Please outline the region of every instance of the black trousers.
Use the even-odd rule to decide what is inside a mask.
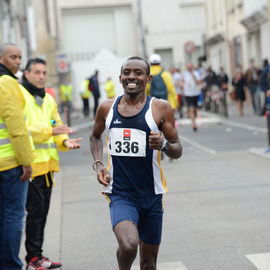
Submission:
[[[27,253],[26,258],[25,257],[27,263],[34,257],[42,257],[42,248],[44,237],[44,230],[49,209],[53,182],[52,181],[50,173],[48,173],[47,178],[49,183],[49,187],[47,186],[46,177],[45,175],[38,176],[34,178],[32,182],[29,182],[26,209],[28,213],[26,221],[26,238],[25,245]]]
[[[89,98],[82,98],[83,104],[83,112],[85,117],[89,116]]]

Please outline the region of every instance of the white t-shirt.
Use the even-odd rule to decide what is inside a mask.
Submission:
[[[181,93],[179,84],[182,79],[182,77],[180,73],[178,72],[176,72],[172,74],[172,77],[175,88],[175,91],[177,95],[180,95]]]
[[[197,96],[199,95],[201,91],[200,86],[196,84],[196,82],[193,77],[191,73],[187,70],[182,73],[182,80],[184,80],[184,96]],[[198,71],[194,70],[193,72],[194,72],[195,77],[199,80],[201,80],[200,75]]]

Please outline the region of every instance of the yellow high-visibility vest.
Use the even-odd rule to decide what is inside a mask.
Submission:
[[[29,126],[51,126],[51,115],[54,108],[54,101],[52,96],[46,93],[43,99],[43,103],[41,107],[37,105],[34,98],[24,87],[20,85],[23,94],[26,102],[25,107],[25,112],[29,122]],[[36,155],[33,164],[47,162],[52,158],[59,162],[59,158],[57,150],[57,146],[54,141],[54,137],[51,135],[50,139],[43,143],[38,144],[34,144]]]
[[[82,92],[82,98],[88,98],[92,96],[92,92],[88,89],[89,80],[85,80],[81,83],[83,84],[82,87],[84,90],[84,92]]]
[[[64,84],[60,85],[60,97],[62,102],[71,101],[72,101],[72,87],[69,83],[69,85],[65,85]]]
[[[2,158],[16,156],[16,155],[11,142],[8,135],[8,131],[0,115],[0,157]],[[29,132],[29,137],[32,148],[34,151],[34,146],[32,138],[30,131]],[[28,128],[28,122],[24,109],[24,114],[26,121],[26,125]],[[0,77],[0,81],[4,76],[8,76],[9,75],[5,75]]]
[[[113,98],[115,95],[115,91],[114,84],[112,80],[108,80],[105,84],[105,88],[107,95],[108,98]]]

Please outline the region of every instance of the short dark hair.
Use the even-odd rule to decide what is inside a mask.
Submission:
[[[130,60],[137,60],[142,61],[146,64],[147,68],[146,69],[147,75],[150,75],[150,64],[144,59],[140,57],[136,56],[131,56],[133,57],[130,57],[124,61],[124,63]],[[123,70],[123,64],[122,64],[121,68],[120,72],[121,70],[121,74]]]
[[[30,72],[31,70],[32,65],[36,64],[40,64],[47,65],[46,61],[44,59],[36,57],[37,58],[33,58],[29,59],[25,67],[25,71],[26,70]]]

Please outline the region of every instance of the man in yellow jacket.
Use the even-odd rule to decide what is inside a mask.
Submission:
[[[72,103],[72,85],[67,82],[67,78],[64,83],[61,84],[59,88],[60,92],[61,108],[61,113],[64,113],[65,117],[64,121],[70,126],[71,126],[71,121]]]
[[[92,95],[92,92],[88,89],[89,81],[87,78],[86,79],[82,81],[81,86],[81,94],[83,105],[83,111],[84,117],[88,117],[90,112],[89,107],[89,99]]]
[[[47,215],[49,210],[50,200],[53,182],[53,173],[59,171],[59,159],[57,150],[66,151],[70,149],[75,149],[80,147],[79,142],[82,138],[73,139],[69,139],[68,134],[72,131],[69,127],[63,125],[57,109],[57,105],[53,97],[45,92],[44,88],[46,79],[47,71],[45,60],[38,58],[33,58],[27,62],[21,87],[26,103],[25,109],[37,156],[32,163],[33,172],[32,173],[32,180],[29,184],[26,207],[28,213],[26,221],[26,239],[25,244],[27,253],[26,258],[27,265],[26,269],[31,270],[54,269],[62,266],[57,262],[53,262],[44,256],[42,248],[44,236],[44,232]]]
[[[164,70],[161,66],[161,56],[158,54],[152,54],[149,58],[150,66],[151,64],[150,70],[150,74],[153,76],[151,84],[147,84],[146,89],[146,94],[147,94],[154,97],[163,99],[168,100],[168,101],[173,109],[176,109],[178,105],[178,99],[176,94],[175,89],[171,75],[168,71]]]
[[[106,82],[105,85],[105,90],[107,94],[107,97],[110,99],[115,97],[115,89],[114,84],[111,78],[109,77]]]
[[[18,255],[19,253],[23,224],[23,219],[25,211],[25,205],[28,183],[32,171],[31,164],[34,158],[33,151],[29,137],[29,133],[26,124],[24,116],[24,99],[14,74],[19,70],[21,59],[21,53],[18,47],[13,44],[0,45],[0,269],[11,270],[21,270],[23,265]]]

